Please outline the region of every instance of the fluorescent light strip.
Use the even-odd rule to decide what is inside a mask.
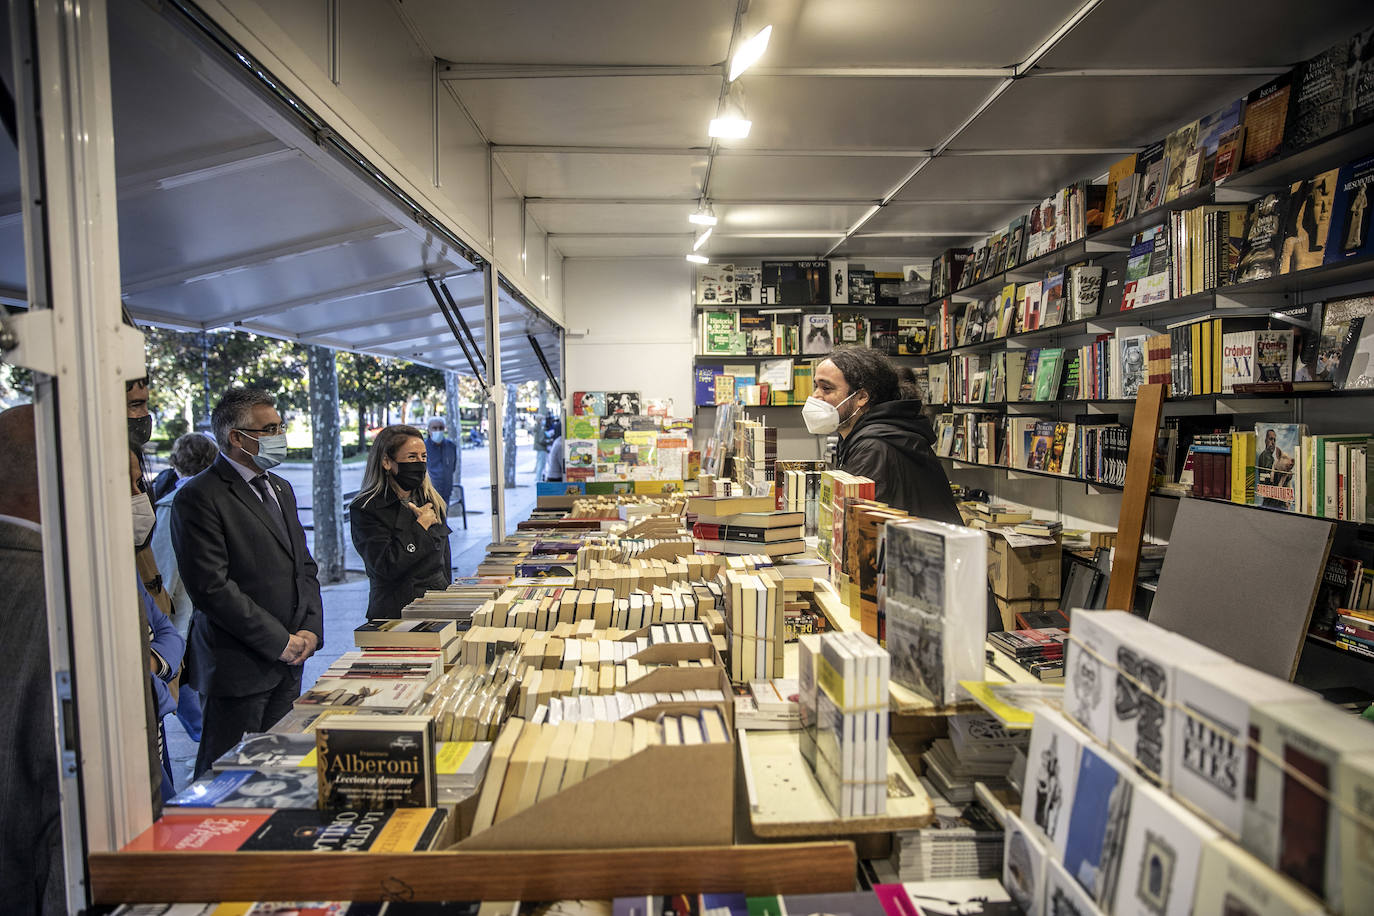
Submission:
[[[732,58],[728,78],[731,83],[745,72],[748,68],[758,61],[765,52],[767,48],[772,29],[771,23],[743,43]]]
[[[697,254],[686,254],[686,261],[697,264],[705,264],[709,263],[709,257]]]
[[[704,245],[711,235],[714,229],[707,227],[696,239],[693,244],[693,251],[697,251]]]

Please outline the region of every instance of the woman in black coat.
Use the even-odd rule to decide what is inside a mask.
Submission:
[[[403,607],[428,590],[446,588],[451,580],[450,530],[445,522],[446,506],[433,487],[426,472],[424,434],[416,427],[397,425],[384,428],[375,440],[368,458],[362,488],[349,508],[351,536],[371,582],[367,618],[399,618]]]

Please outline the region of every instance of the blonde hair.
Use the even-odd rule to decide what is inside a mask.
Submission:
[[[385,428],[379,433],[370,450],[359,495],[359,505],[366,506],[389,486],[388,474],[383,466],[383,456],[395,462],[395,454],[407,439],[414,438],[423,441],[425,436],[418,428],[407,425],[394,425]],[[426,470],[420,489],[426,502],[433,506],[442,521],[446,516],[447,506],[434,488]]]

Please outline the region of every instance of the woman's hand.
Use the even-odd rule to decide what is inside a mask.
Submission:
[[[439,519],[436,511],[432,505],[428,503],[420,506],[411,503],[407,505],[415,513],[417,520],[423,528],[428,529],[439,523]]]

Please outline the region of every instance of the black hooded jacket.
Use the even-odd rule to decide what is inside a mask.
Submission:
[[[917,400],[894,400],[870,407],[859,419],[850,433],[839,441],[835,464],[841,470],[875,480],[876,499],[915,517],[963,525],[944,471],[932,449],[936,434]]]

